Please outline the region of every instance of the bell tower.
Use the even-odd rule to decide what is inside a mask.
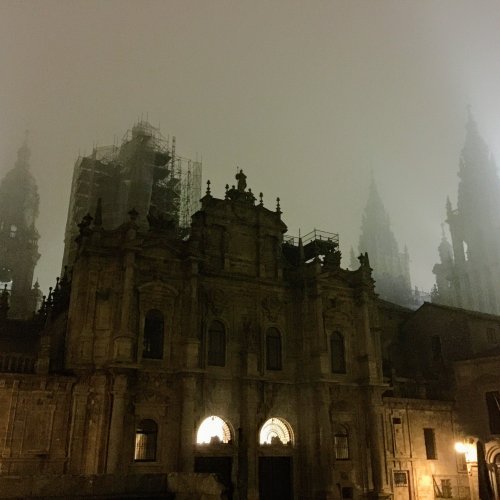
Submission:
[[[18,151],[15,165],[0,182],[0,281],[10,287],[10,302],[9,317],[14,318],[28,319],[35,310],[37,305],[37,293],[32,288],[34,269],[40,256],[38,252],[38,243],[39,235],[35,227],[35,221],[38,215],[39,207],[39,198],[37,186],[34,178],[29,169],[30,150],[28,146],[26,136],[25,141]]]

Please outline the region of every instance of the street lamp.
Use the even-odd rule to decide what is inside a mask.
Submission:
[[[468,438],[461,441],[457,441],[455,444],[455,449],[457,453],[464,454],[466,463],[468,464],[477,463],[477,449],[476,444],[473,438]]]
[[[467,468],[471,498],[473,500],[479,500],[478,468],[477,457],[477,448],[476,441],[472,438],[464,438],[463,441],[457,441],[455,444],[455,449],[457,453],[465,455],[464,456]]]

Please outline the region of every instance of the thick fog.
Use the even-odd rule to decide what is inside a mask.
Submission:
[[[140,116],[161,127],[163,135],[177,136],[177,152],[187,157],[203,156],[203,181],[211,179],[213,196],[223,196],[225,183],[234,183],[236,165],[244,169],[253,192],[263,191],[265,206],[274,207],[278,195],[290,235],[316,228],[339,233],[345,268],[349,265],[349,247],[356,247],[372,169],[399,245],[408,244],[413,284],[430,291],[447,195],[456,203],[459,154],[463,143],[469,103],[483,136],[500,160],[500,4],[496,1],[290,1],[110,1],[0,1],[0,177],[12,168],[26,129],[30,129],[31,167],[39,187],[41,202],[38,223],[41,257],[35,273],[45,291],[60,271],[69,192],[74,162],[79,154],[90,153],[94,145],[113,144]]]

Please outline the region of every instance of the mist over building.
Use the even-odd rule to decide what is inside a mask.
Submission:
[[[372,174],[367,203],[362,218],[361,231],[358,248],[358,252],[362,253],[367,252],[370,260],[370,265],[373,269],[373,276],[375,280],[375,290],[382,299],[407,307],[414,309],[423,303],[425,295],[416,289],[412,291],[410,272],[410,259],[408,250],[405,245],[403,253],[400,251],[398,243],[391,227],[389,215],[384,206],[376,185],[375,180]],[[353,251],[351,249],[351,269],[356,269],[358,264]]]
[[[31,172],[29,163],[31,154],[26,138],[24,144],[19,148],[15,165],[0,182],[0,286],[10,292],[10,317],[26,319],[31,317],[37,308],[40,297],[38,283],[32,289],[35,266],[40,256],[38,252],[38,243],[39,235],[35,226],[39,211],[39,198],[37,184]]]
[[[35,183],[28,171],[29,149],[21,147],[16,165],[0,184],[3,257],[13,258],[2,269],[2,277],[12,283],[0,296],[0,497],[71,496],[77,491],[89,498],[149,498],[263,500],[331,499],[336,500],[406,500],[450,498],[460,500],[492,499],[500,490],[497,467],[500,462],[500,393],[495,372],[500,370],[500,317],[426,302],[413,312],[408,251],[400,252],[383,204],[372,180],[360,237],[361,254],[349,269],[342,268],[338,234],[315,229],[299,239],[288,234],[279,198],[267,204],[248,187],[246,174],[239,168],[232,186],[227,183],[222,198],[213,194],[210,180],[200,201],[201,164],[178,157],[173,140],[165,140],[152,125],[139,121],[117,146],[98,147],[75,164],[66,231],[66,268],[35,314],[20,315],[16,309],[16,258],[20,257],[28,298],[37,257],[35,220],[39,202]]]
[[[95,147],[90,155],[79,157],[75,163],[66,226],[63,265],[74,263],[78,225],[87,214],[94,214],[99,203],[99,212],[103,225],[108,228],[116,228],[126,219],[128,211],[135,210],[139,214],[138,222],[142,227],[146,227],[149,219],[154,225],[168,226],[184,234],[189,230],[191,215],[198,209],[201,190],[202,163],[181,157],[176,151],[176,138],[165,138],[158,129],[146,121],[139,121],[125,133],[120,145],[101,146]]]
[[[433,291],[433,302],[495,314],[500,313],[500,184],[495,163],[487,145],[481,136],[474,118],[469,112],[464,145],[460,156],[458,173],[459,179],[457,205],[454,209],[448,197],[446,204],[446,220],[451,238],[451,243],[447,240],[444,228],[439,250],[440,262],[434,266],[433,271],[436,276],[436,285]]]

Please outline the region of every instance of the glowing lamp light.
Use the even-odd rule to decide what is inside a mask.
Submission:
[[[468,463],[472,463],[477,462],[477,450],[476,445],[473,439],[469,439],[464,441],[457,441],[454,446],[456,452],[465,455],[465,461]]]

